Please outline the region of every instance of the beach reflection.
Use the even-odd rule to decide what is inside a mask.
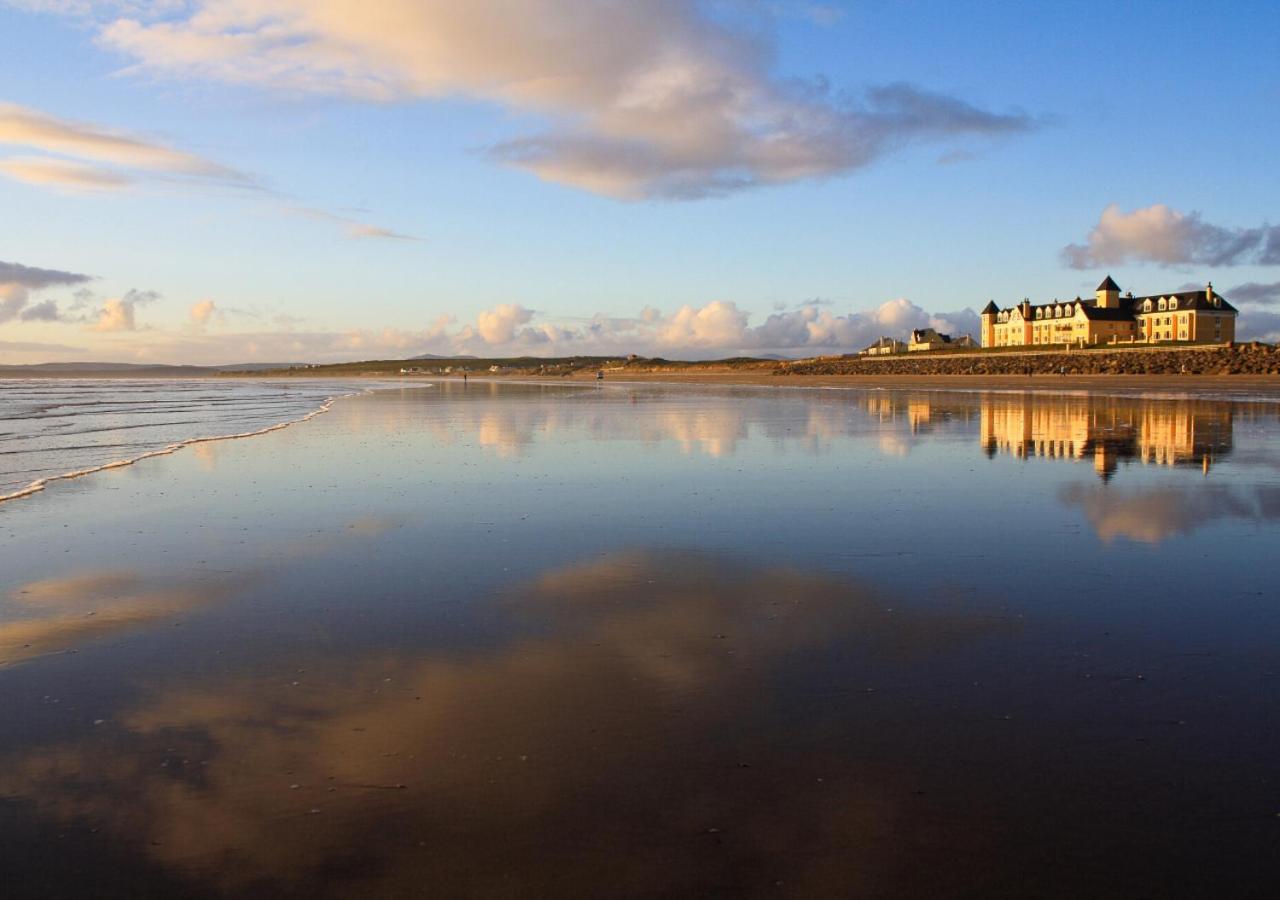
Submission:
[[[792,891],[820,893],[867,889],[906,863],[889,841],[910,795],[893,767],[832,748],[815,755],[803,749],[823,731],[859,719],[872,698],[864,682],[809,684],[815,662],[836,653],[875,666],[905,664],[1011,628],[1006,622],[974,612],[892,612],[885,598],[847,580],[783,568],[757,568],[701,552],[623,552],[550,571],[502,598],[515,629],[497,646],[476,646],[429,657],[371,652],[321,658],[261,660],[262,668],[190,685],[158,685],[150,698],[118,712],[84,739],[33,747],[2,760],[0,792],[63,826],[95,827],[130,854],[218,892],[403,895],[425,884],[445,895],[598,893],[647,895],[734,888],[754,893],[784,880]]]
[[[0,669],[52,652],[64,651],[115,633],[130,632],[218,602],[240,591],[250,579],[214,573],[204,577],[166,577],[132,569],[101,569],[20,584],[10,590],[0,606]]]
[[[0,830],[8,896],[489,896],[957,896],[1223,894],[1273,860],[1274,816],[1261,785],[1276,783],[1277,736],[1264,728],[1280,701],[1274,649],[1280,628],[1265,557],[1280,522],[1280,433],[1274,404],[968,392],[477,385],[386,390],[348,399],[305,425],[70,483],[0,513],[6,556],[0,598]]]
[[[1121,537],[1154,545],[1177,536],[1185,536],[1212,522],[1230,520],[1258,523],[1280,520],[1280,486],[1258,486],[1250,489],[1225,485],[1202,485],[1191,488],[1171,486],[1123,491],[1074,484],[1065,486],[1060,493],[1063,504],[1080,507],[1099,537],[1107,543]]]
[[[1025,394],[1012,396],[984,395],[981,412],[981,444],[989,456],[1000,452],[1024,459],[1039,458],[1090,462],[1101,478],[1109,481],[1123,461],[1168,466],[1192,466],[1207,473],[1215,462],[1230,454],[1233,446],[1233,407],[1229,403],[1188,400],[1140,400],[1112,397]]]

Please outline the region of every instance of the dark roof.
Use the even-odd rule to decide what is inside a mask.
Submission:
[[[1109,274],[1105,279],[1095,290],[1098,291],[1115,291],[1119,293],[1120,289]]]
[[[1214,292],[1213,296],[1221,303],[1216,306],[1208,299],[1206,291],[1191,291],[1154,295],[1132,298],[1129,302],[1133,304],[1132,310],[1135,314],[1141,312],[1140,304],[1148,299],[1154,303],[1163,298],[1177,297],[1179,310],[1221,311],[1234,313],[1238,311],[1220,295]],[[1160,311],[1153,308],[1153,312]]]
[[[921,343],[937,339],[943,342],[950,342],[952,338],[948,335],[941,334],[931,327],[923,329],[913,330],[912,335],[913,342]]]
[[[981,315],[996,313],[1000,311],[992,299],[981,311]]]
[[[1082,304],[1084,314],[1087,319],[1099,321],[1134,321],[1134,312],[1132,308],[1123,307],[1117,308],[1102,308],[1092,305]]]
[[[1152,295],[1140,297],[1122,296],[1118,298],[1119,306],[1103,310],[1097,307],[1095,298],[1059,301],[1031,306],[1024,301],[1005,310],[995,309],[995,313],[1020,309],[1027,318],[1033,318],[1037,310],[1051,311],[1055,306],[1069,307],[1073,305],[1083,306],[1086,317],[1097,320],[1122,320],[1142,313],[1143,301],[1152,300],[1153,308],[1159,299],[1174,297],[1179,299],[1178,310],[1220,311],[1234,314],[1238,312],[1227,300],[1215,291],[1213,295],[1221,304],[1216,306],[1208,298],[1206,291],[1187,291]],[[986,312],[994,305],[990,303],[982,312]],[[1154,308],[1152,312],[1164,312]]]

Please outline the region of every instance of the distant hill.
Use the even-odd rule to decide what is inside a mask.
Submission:
[[[429,353],[414,356],[407,358],[410,360],[466,360],[473,360],[478,357],[468,355],[456,356],[447,356]]]
[[[245,363],[220,366],[205,366],[125,363],[84,361],[80,362],[62,362],[20,365],[0,365],[0,377],[73,376],[140,376],[163,377],[194,377],[214,375],[220,372],[260,372],[289,369],[304,364],[292,363]]]

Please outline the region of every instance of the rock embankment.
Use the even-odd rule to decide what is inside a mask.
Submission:
[[[830,357],[779,364],[776,375],[1005,375],[1042,374],[1101,375],[1145,374],[1244,375],[1280,374],[1280,347],[1263,344],[1241,344],[1228,347],[1169,349],[1086,350],[1067,352],[932,354],[897,356],[884,358]]]

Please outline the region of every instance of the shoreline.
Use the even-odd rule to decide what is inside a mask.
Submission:
[[[1280,376],[1260,375],[825,375],[778,375],[756,372],[673,372],[606,374],[604,384],[681,384],[709,386],[742,386],[865,389],[905,389],[909,390],[1073,392],[1088,391],[1130,396],[1155,393],[1220,397],[1225,393],[1240,395],[1241,399],[1280,400]],[[575,374],[563,377],[473,374],[469,381],[477,383],[501,382],[555,384],[560,383],[595,383],[594,374]],[[424,381],[448,382],[461,380],[454,375],[424,377]]]
[[[0,504],[27,498],[42,492],[51,484],[77,479],[105,471],[132,466],[147,459],[170,455],[192,445],[257,437],[307,422],[330,411],[334,403],[339,400],[369,392],[365,390],[343,394],[335,394],[328,397],[314,410],[296,419],[275,423],[254,431],[221,435],[199,436],[178,441],[157,449],[145,452],[133,457],[116,460],[82,469],[58,474],[38,479],[11,493],[0,495]]]

